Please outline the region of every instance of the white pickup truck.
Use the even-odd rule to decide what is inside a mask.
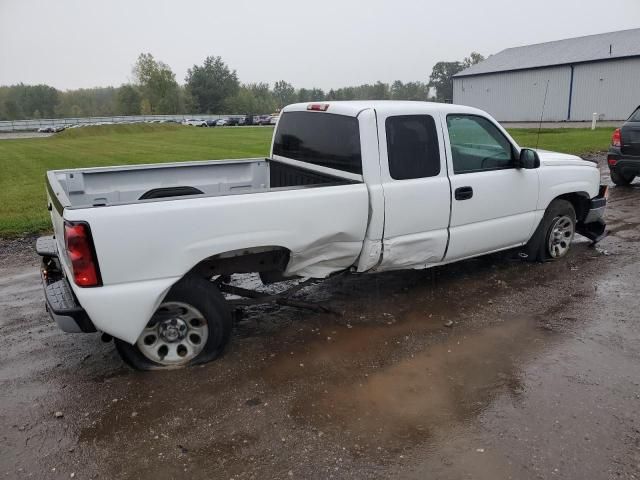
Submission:
[[[576,231],[596,242],[605,232],[606,187],[601,187],[598,165],[571,155],[521,148],[495,120],[483,111],[463,106],[419,102],[369,101],[298,104],[285,107],[276,126],[269,158],[208,161],[51,171],[47,173],[48,200],[55,236],[39,238],[36,249],[43,258],[42,272],[48,310],[62,329],[69,332],[101,331],[113,338],[124,361],[139,369],[168,368],[208,361],[220,355],[231,334],[231,310],[222,292],[239,293],[228,288],[231,274],[258,272],[265,282],[295,277],[324,278],[342,270],[362,274],[391,270],[428,268],[506,249],[519,248],[532,260],[552,260],[566,255]]]

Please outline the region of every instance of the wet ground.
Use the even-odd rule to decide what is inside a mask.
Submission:
[[[336,279],[310,289],[305,298],[322,301],[343,313],[340,317],[280,307],[250,310],[236,326],[227,355],[212,364],[180,371],[140,373],[125,367],[110,344],[101,343],[98,334],[72,335],[61,333],[45,314],[32,240],[0,242],[0,475],[6,478],[213,479],[327,478],[478,479],[639,479],[640,475],[640,211],[640,183],[632,188],[612,188],[607,219],[613,233],[596,248],[577,238],[567,259],[547,264],[524,264],[513,253],[494,255],[428,271],[385,274]]]

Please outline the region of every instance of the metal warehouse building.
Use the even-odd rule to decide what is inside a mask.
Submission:
[[[538,121],[544,108],[543,121],[589,121],[595,112],[600,120],[622,120],[627,118],[640,103],[640,28],[506,49],[455,75],[453,79],[453,102],[486,110],[499,121]]]

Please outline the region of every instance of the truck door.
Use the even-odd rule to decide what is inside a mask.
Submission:
[[[408,268],[421,268],[439,262],[443,259],[448,239],[448,228],[450,209],[450,188],[447,173],[442,129],[436,127],[436,119],[431,115],[421,113],[409,114],[404,106],[402,113],[378,115],[378,132],[380,152],[381,178],[384,194],[384,227],[382,260],[377,270],[386,270]]]
[[[448,136],[446,139],[452,194],[450,237],[446,260],[456,260],[502,249],[519,246],[528,240],[532,232],[539,187],[537,170],[517,169],[514,162],[519,152],[504,132],[491,120],[483,116],[466,114],[450,114],[445,117]]]

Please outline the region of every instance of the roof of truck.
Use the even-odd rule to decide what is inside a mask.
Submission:
[[[371,109],[384,113],[401,113],[412,114],[442,112],[447,113],[481,113],[486,115],[486,113],[474,108],[465,106],[433,102],[415,101],[381,100],[359,100],[357,101],[332,101],[308,102],[292,104],[285,107],[281,112],[298,111],[308,111],[312,105],[326,107],[325,113],[338,114],[352,116],[356,116],[364,110]]]

